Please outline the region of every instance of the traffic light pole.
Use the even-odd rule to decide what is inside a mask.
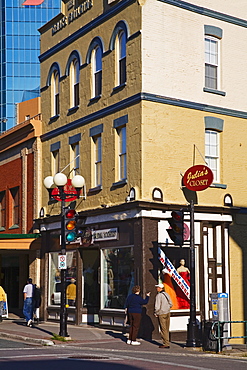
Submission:
[[[60,330],[59,335],[63,337],[67,337],[69,336],[67,332],[67,322],[66,301],[66,269],[62,269],[60,270],[61,282],[61,291],[60,312]],[[61,186],[59,189],[60,193],[61,203],[61,253],[62,255],[66,255],[66,251],[65,230],[65,203],[66,195],[63,188]]]
[[[195,253],[194,230],[194,203],[192,199],[190,202],[190,318],[189,323],[187,327],[187,339],[186,346],[191,347],[200,347],[201,345],[199,326],[196,320],[196,302],[195,279]]]

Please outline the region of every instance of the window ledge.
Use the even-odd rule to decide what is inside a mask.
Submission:
[[[118,187],[123,186],[127,184],[127,179],[124,179],[120,180],[112,184],[112,187]]]
[[[93,188],[91,188],[87,191],[90,193],[98,192],[102,190],[103,189],[102,185],[99,185]]]
[[[213,183],[209,186],[212,188],[217,188],[226,189],[227,187],[227,185],[225,184],[215,183]]]
[[[20,226],[16,224],[14,226],[13,224],[10,228],[9,226],[9,230],[14,229],[18,229]]]
[[[126,86],[126,82],[123,83],[113,88],[113,92],[115,92],[119,90],[120,90]]]
[[[60,114],[57,114],[57,115],[50,117],[50,121],[54,121],[60,117]]]
[[[99,95],[94,97],[90,99],[90,103],[92,103],[99,100],[100,99],[102,95],[101,94]]]
[[[222,91],[209,88],[204,87],[203,90],[205,92],[211,93],[219,95],[226,96],[226,92]]]
[[[75,111],[79,108],[79,105],[72,107],[68,109],[69,114],[70,113],[73,113]]]

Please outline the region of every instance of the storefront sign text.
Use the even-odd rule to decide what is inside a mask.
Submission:
[[[118,239],[118,228],[110,228],[112,229],[94,230],[93,233],[93,238],[94,242],[99,241],[114,240]]]
[[[69,13],[68,16],[65,16],[59,21],[55,24],[53,25],[52,30],[52,35],[53,35],[63,28],[65,27],[76,19],[78,18],[93,6],[93,0],[86,0],[80,5]]]
[[[213,180],[213,174],[210,168],[204,165],[195,165],[197,166],[190,167],[185,173],[183,177],[183,185],[189,189],[189,190],[196,191],[201,191],[206,189],[212,184]]]

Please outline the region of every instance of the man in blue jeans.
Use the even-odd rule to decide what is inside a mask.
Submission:
[[[33,297],[33,287],[32,280],[30,277],[27,281],[27,283],[24,288],[23,290],[24,296],[24,300],[23,313],[27,323],[27,326],[32,326],[33,314],[33,301],[32,303]]]

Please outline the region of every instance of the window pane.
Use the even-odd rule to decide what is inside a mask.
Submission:
[[[207,130],[205,133],[205,159],[208,165],[212,171],[214,176],[214,181],[219,181],[219,145],[218,141],[219,133],[215,131]]]
[[[215,66],[210,65],[206,64],[205,67],[205,86],[209,88],[216,89],[217,89],[217,67]]]
[[[0,226],[1,228],[5,228],[6,226],[6,193],[7,192],[4,191],[0,192]]]
[[[126,36],[124,32],[122,32],[119,39],[120,53],[119,52],[120,56],[120,60],[121,59],[126,57]]]
[[[101,95],[102,87],[102,71],[98,71],[100,72],[95,73],[95,96],[97,96]]]
[[[127,177],[127,171],[126,152],[126,125],[119,130],[119,176],[120,180],[128,178]]]
[[[58,268],[58,252],[54,252],[49,254],[49,272],[48,303],[50,305],[60,305],[61,301],[61,282],[60,271]],[[76,254],[74,251],[70,252],[67,251],[66,254],[67,259],[66,282],[66,304],[73,305],[75,305],[76,295],[73,300],[73,304],[72,303],[70,298],[72,298],[71,293],[72,290],[74,295],[74,289],[68,288],[71,283],[71,279],[74,279],[76,284],[77,273],[76,262]]]
[[[135,284],[134,279],[134,271],[133,252],[133,248],[118,248],[114,249],[107,249],[103,250],[103,283],[101,287],[101,306],[105,307],[114,308],[124,308],[125,301],[127,297],[131,292],[132,288]]]
[[[97,72],[101,70],[102,70],[102,53],[100,48],[98,46],[95,52],[95,72]]]

